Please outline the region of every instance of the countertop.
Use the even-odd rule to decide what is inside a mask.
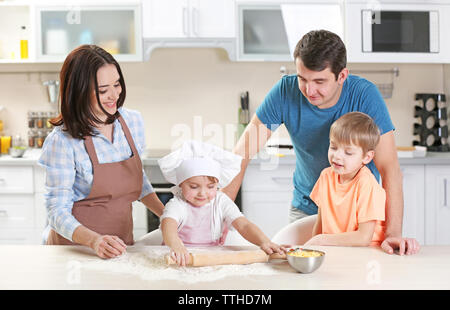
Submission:
[[[437,165],[443,165],[450,164],[450,152],[427,152],[426,157],[415,157],[413,158],[399,157],[399,163],[402,165],[420,165],[424,164]],[[295,155],[289,154],[278,155],[270,154],[264,151],[260,151],[252,160],[250,164],[254,165],[258,164],[269,165],[276,165],[280,164],[285,165],[290,165],[295,164]],[[9,155],[0,155],[0,165],[36,165],[39,157],[41,153],[41,149],[28,149],[22,158],[13,158]],[[142,161],[145,166],[158,166],[157,160],[163,156],[169,153],[169,150],[156,149],[151,151],[150,149],[146,151],[142,157]]]
[[[274,274],[264,275],[227,276],[213,281],[188,283],[175,279],[152,281],[146,280],[138,274],[132,274],[117,270],[91,269],[85,267],[87,263],[111,264],[111,261],[98,258],[89,248],[78,246],[12,245],[2,245],[0,249],[0,290],[11,289],[120,289],[197,290],[243,290],[248,289],[259,290],[349,289],[368,289],[372,290],[383,289],[450,289],[450,246],[423,246],[418,254],[410,256],[388,255],[378,248],[360,247],[333,247],[317,246],[312,248],[324,251],[326,255],[322,266],[311,274],[301,274],[292,269],[286,261],[282,261],[267,263],[269,268],[274,268]],[[152,248],[167,249],[166,247],[130,246],[127,251],[135,254]],[[227,247],[233,250],[256,249],[257,247],[239,246]],[[244,267],[251,268],[252,264]]]

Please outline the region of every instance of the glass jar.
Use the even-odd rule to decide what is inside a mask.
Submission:
[[[35,128],[37,116],[37,112],[29,111],[28,114],[28,128]]]
[[[37,132],[37,135],[35,139],[36,143],[35,143],[37,148],[42,148],[44,141],[46,137],[46,132],[42,130],[41,130]]]
[[[54,118],[54,113],[50,111],[48,112],[46,112],[45,121],[45,127],[48,129],[50,129],[54,126],[49,122]]]
[[[38,112],[35,125],[37,125],[34,127],[39,128],[44,128],[44,122],[46,121],[45,116],[45,112]]]
[[[36,147],[36,142],[37,134],[36,130],[31,129],[31,130],[28,131],[28,146],[33,148]]]

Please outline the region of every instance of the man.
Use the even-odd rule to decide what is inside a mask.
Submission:
[[[385,102],[375,85],[365,79],[349,74],[346,65],[346,48],[340,37],[330,31],[321,30],[308,32],[298,43],[293,54],[298,75],[285,76],[273,87],[257,110],[249,125],[235,147],[234,152],[244,157],[240,173],[224,190],[231,198],[235,199],[250,160],[265,144],[270,137],[272,131],[282,124],[286,126],[292,140],[296,156],[296,167],[293,180],[295,189],[291,212],[291,221],[317,213],[317,207],[309,197],[310,193],[322,170],[329,166],[327,158],[329,139],[329,131],[331,124],[343,114],[353,111],[359,111],[367,114],[375,120],[382,134],[372,162],[367,165],[378,180],[382,179],[382,185],[386,192],[386,237],[381,246],[384,251],[391,254],[397,249],[400,255],[417,253],[421,247],[416,240],[402,237],[403,200],[402,185],[402,175],[398,161],[392,123]]]

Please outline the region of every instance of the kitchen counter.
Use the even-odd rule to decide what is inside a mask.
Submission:
[[[419,157],[411,158],[399,157],[399,163],[402,164],[414,165],[431,164],[442,165],[450,164],[450,152],[427,152],[426,157]],[[279,164],[284,165],[288,165],[295,164],[295,155],[289,154],[280,155],[269,154],[263,150],[249,163],[253,165],[259,164],[266,165],[268,170],[271,166],[275,166]],[[9,155],[4,155],[0,156],[0,165],[36,165],[39,157],[41,153],[41,149],[28,149],[22,158],[14,158]],[[158,166],[157,160],[171,152],[168,150],[147,150],[142,158],[143,166]]]
[[[354,247],[323,247],[317,246],[312,248],[324,251],[326,255],[322,266],[314,272],[309,274],[298,273],[290,267],[286,261],[269,262],[269,267],[275,269],[275,274],[263,275],[228,276],[214,281],[187,283],[177,280],[168,280],[148,281],[136,274],[82,268],[86,263],[94,261],[98,264],[107,264],[108,260],[99,259],[89,248],[78,246],[54,246],[2,245],[0,249],[0,290],[11,289],[140,289],[177,290],[243,290],[247,289],[260,290],[344,289],[450,289],[450,246],[423,246],[418,254],[410,256],[388,255],[378,248]],[[150,247],[131,246],[126,250],[130,253],[139,253]],[[231,249],[249,249],[249,247],[235,247]],[[151,248],[164,249],[168,248],[159,246]],[[73,271],[79,271],[78,275],[73,275]]]

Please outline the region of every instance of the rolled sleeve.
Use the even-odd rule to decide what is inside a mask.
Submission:
[[[45,196],[47,214],[48,222],[51,228],[68,240],[72,241],[73,232],[77,227],[81,225],[72,214],[72,210],[74,201],[74,196],[73,187],[75,180],[75,170],[73,150],[70,146],[68,142],[60,131],[55,131],[46,139],[41,156],[37,162],[46,169],[46,180],[45,185],[47,192]]]

